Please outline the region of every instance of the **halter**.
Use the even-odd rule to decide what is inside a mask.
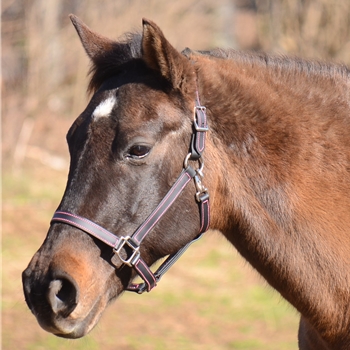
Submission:
[[[58,223],[64,223],[75,227],[93,236],[113,248],[113,251],[124,264],[135,269],[144,282],[139,284],[130,284],[125,290],[136,292],[140,294],[147,290],[147,292],[154,288],[163,275],[179,258],[192,243],[198,240],[209,227],[209,193],[202,183],[204,163],[202,159],[202,153],[205,147],[205,139],[208,129],[206,113],[206,108],[200,104],[197,90],[194,111],[193,132],[191,142],[191,151],[186,157],[184,161],[184,167],[180,175],[162,200],[147,218],[131,236],[125,236],[119,237],[93,222],[83,217],[68,212],[58,211],[55,212],[50,224]],[[140,245],[147,235],[159,221],[182,192],[191,179],[194,179],[196,190],[195,198],[199,206],[200,216],[200,227],[199,234],[191,241],[178,251],[168,257],[154,273],[149,268],[140,255]],[[189,160],[199,161],[199,169],[194,169],[188,164]]]

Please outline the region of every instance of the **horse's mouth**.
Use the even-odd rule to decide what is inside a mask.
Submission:
[[[93,329],[100,319],[103,312],[112,300],[123,291],[123,285],[115,275],[115,270],[102,260],[97,260],[95,267],[99,274],[93,273],[93,269],[89,260],[83,253],[75,252],[75,256],[70,250],[66,249],[62,254],[55,254],[49,266],[45,267],[44,263],[40,260],[47,253],[42,251],[38,252],[22,275],[25,299],[30,309],[43,329],[57,336],[72,339],[83,337]]]
[[[86,295],[75,305],[73,310],[67,314],[67,312],[56,310],[52,306],[52,297],[51,299],[46,296],[39,293],[35,290],[30,293],[30,290],[27,283],[24,284],[25,299],[30,309],[36,318],[40,326],[45,330],[59,337],[74,339],[83,337],[91,331],[98,322],[103,312],[109,303],[107,294],[102,293],[96,298],[90,298]]]
[[[81,338],[90,332],[95,326],[98,322],[103,312],[107,305],[100,297],[84,317],[78,317],[74,311],[71,315],[65,317],[61,315],[56,315],[52,314],[51,320],[41,318],[39,314],[34,313],[36,317],[38,322],[43,329],[59,337],[73,339]]]

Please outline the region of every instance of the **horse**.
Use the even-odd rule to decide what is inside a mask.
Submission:
[[[45,240],[22,275],[26,303],[43,329],[60,337],[77,338],[84,336],[95,326],[106,307],[124,291],[149,292],[185,249],[209,228],[219,231],[266,281],[301,314],[297,343],[300,349],[350,349],[350,95],[350,73],[345,65],[256,52],[215,49],[211,51],[176,50],[155,23],[144,18],[141,32],[128,34],[116,42],[93,31],[72,14],[71,19],[91,63],[88,91],[92,94],[90,102],[68,131],[67,139],[71,160],[66,189],[52,220]],[[149,267],[167,255],[165,262],[155,273]],[[132,283],[136,276],[142,277],[142,283]]]

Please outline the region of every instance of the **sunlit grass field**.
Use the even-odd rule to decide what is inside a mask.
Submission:
[[[141,295],[126,293],[109,307],[97,327],[87,337],[76,340],[67,340],[56,337],[42,330],[25,304],[21,284],[21,273],[45,237],[51,216],[59,203],[64,190],[66,174],[46,168],[40,164],[27,161],[19,174],[15,175],[5,169],[3,177],[3,224],[2,247],[3,264],[2,277],[2,350],[20,349],[33,350],[58,350],[65,349],[90,350],[105,349],[144,350],[182,349],[186,350],[239,349],[264,350],[297,350],[297,337],[298,315],[294,309],[281,299],[242,259],[231,245],[216,232],[209,232],[198,242],[191,246],[185,254],[162,279],[154,291]]]

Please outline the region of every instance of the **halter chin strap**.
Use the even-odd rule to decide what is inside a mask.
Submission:
[[[209,219],[210,210],[209,205],[209,195],[207,190],[202,184],[201,180],[203,176],[202,172],[204,164],[201,157],[205,147],[205,139],[208,128],[205,107],[201,106],[199,100],[198,92],[197,92],[193,126],[193,133],[191,143],[191,151],[184,160],[184,168],[180,175],[163,199],[148,217],[132,235],[119,237],[93,222],[85,218],[68,212],[60,211],[56,211],[51,221],[51,225],[58,222],[67,224],[75,227],[91,235],[112,247],[114,252],[123,263],[135,269],[144,282],[139,284],[130,284],[126,289],[140,294],[147,290],[148,292],[154,288],[163,275],[179,258],[192,243],[199,239],[204,232],[208,230],[210,224]],[[168,257],[154,273],[153,273],[140,255],[140,244],[167,211],[182,192],[191,179],[194,179],[197,191],[195,197],[199,205],[200,217],[200,228],[198,236],[178,251]],[[197,160],[200,165],[199,169],[193,169],[188,163],[189,160]]]

